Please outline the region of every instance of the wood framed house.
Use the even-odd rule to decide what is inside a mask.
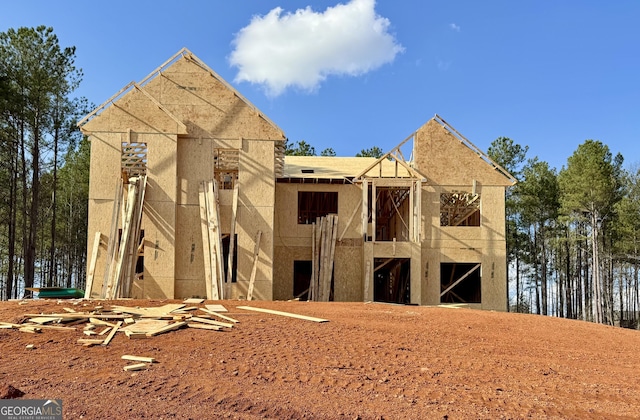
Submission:
[[[131,83],[79,122],[81,129],[91,140],[87,297],[113,297],[168,298],[205,297],[212,299],[303,299],[349,301],[377,301],[419,304],[466,303],[479,308],[506,310],[507,301],[504,192],[516,180],[437,115],[382,158],[310,157],[284,156],[285,133],[193,54],[184,48],[139,83]]]

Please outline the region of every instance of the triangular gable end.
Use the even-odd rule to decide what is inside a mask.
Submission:
[[[136,132],[154,132],[172,134],[187,134],[186,126],[138,84],[131,82],[115,95],[82,119],[78,124],[83,133],[88,134],[92,132],[125,132],[129,130]]]
[[[427,177],[406,160],[400,148],[410,140],[414,139],[415,133],[412,133],[399,144],[379,158],[355,177],[353,181],[361,180],[372,177],[383,178],[409,178],[418,179],[423,182],[427,182]]]
[[[279,127],[236,89],[207,65],[187,48],[182,48],[181,50],[152,72],[139,82],[140,86],[145,86],[150,83],[153,79],[165,72],[171,67],[178,63],[181,59],[185,59],[194,64],[214,78],[248,107],[256,115],[262,119],[278,132],[282,139],[286,138],[283,130]]]
[[[276,131],[281,139],[285,139],[286,137],[283,130],[279,127],[227,82],[190,51],[186,48],[183,48],[149,74],[138,83],[131,82],[126,86],[82,119],[77,125],[85,132],[100,131],[97,127],[99,124],[89,124],[100,116],[113,104],[123,97],[135,87],[140,91],[155,78],[182,58],[184,58],[195,64],[208,73],[223,85],[258,116]],[[148,97],[155,101],[157,106],[165,111],[174,120],[183,125],[181,121],[173,115],[155,99],[151,95],[147,93]],[[181,126],[179,134],[186,134],[186,127]]]
[[[469,185],[476,181],[486,185],[513,186],[517,181],[511,174],[495,162],[487,155],[437,115],[416,131],[414,143],[414,160],[416,168],[429,175],[429,179],[438,185]]]

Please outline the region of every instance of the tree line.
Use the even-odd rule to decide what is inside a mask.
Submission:
[[[38,286],[82,287],[85,278],[89,148],[76,127],[78,117],[87,113],[88,107],[86,100],[72,97],[82,78],[82,71],[75,67],[75,47],[62,48],[52,28],[41,26],[35,28],[10,29],[0,34],[0,172],[0,250],[0,299],[30,296],[29,287]]]
[[[501,137],[493,141],[488,151],[489,156],[515,176],[520,181],[507,191],[506,201],[508,270],[511,287],[511,309],[518,312],[529,312],[637,328],[640,305],[639,271],[640,263],[640,167],[623,168],[623,155],[613,155],[607,146],[598,140],[587,140],[578,147],[559,171],[535,157],[527,158],[528,147],[519,145],[509,138]]]

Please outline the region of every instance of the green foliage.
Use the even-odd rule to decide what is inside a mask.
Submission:
[[[517,178],[520,173],[520,168],[526,157],[529,147],[517,144],[511,139],[507,137],[499,137],[493,141],[488,149],[487,153],[489,157],[505,169],[512,175]]]
[[[285,144],[285,155],[292,156],[316,156],[315,148],[308,143],[304,140],[290,144],[288,138]]]
[[[613,159],[608,147],[599,141],[588,140],[581,144],[568,160],[568,166],[562,169],[559,175],[559,183],[562,193],[561,203],[564,214],[575,214],[596,213],[600,216],[605,216],[613,209],[613,205],[621,199],[622,186],[620,177],[622,161],[622,156],[618,155]]]
[[[336,153],[333,148],[327,148],[321,151],[321,156],[336,156]]]
[[[534,224],[543,225],[557,218],[560,206],[559,199],[559,187],[556,173],[554,169],[550,169],[547,162],[541,161],[536,157],[528,161],[522,172],[522,176],[523,180],[516,186],[518,197],[520,214],[524,224]]]
[[[363,149],[358,153],[354,156],[359,157],[369,157],[380,158],[384,154],[381,148],[377,146],[373,146],[373,147],[367,149]]]

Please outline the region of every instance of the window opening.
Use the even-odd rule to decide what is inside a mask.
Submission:
[[[440,196],[440,226],[480,226],[480,198],[479,194],[475,194],[462,192],[454,192],[450,193],[442,193]]]
[[[122,142],[121,145],[122,149],[121,162],[122,173],[129,177],[146,174],[147,162],[147,144],[140,142]]]
[[[310,224],[315,223],[317,217],[323,217],[329,214],[337,214],[338,210],[338,192],[316,192],[300,191],[298,194],[298,224]]]
[[[410,188],[376,187],[376,234],[375,236],[377,241],[391,241],[395,238],[398,241],[409,241],[409,221],[411,216],[410,199],[409,201]]]
[[[214,149],[214,177],[218,182],[220,189],[233,189],[238,179],[239,154],[239,150],[235,149]]]
[[[481,264],[477,263],[441,263],[441,290],[440,299],[441,303],[481,303]]]
[[[379,302],[395,303],[406,304],[410,303],[410,258],[374,258],[374,301]]]

